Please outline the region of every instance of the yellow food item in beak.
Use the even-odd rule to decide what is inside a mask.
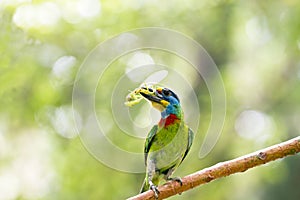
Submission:
[[[155,90],[154,86],[149,86],[145,84],[144,86],[141,86],[132,91],[126,96],[126,100],[124,104],[129,107],[133,106],[139,103],[140,103],[141,100],[145,98],[140,94],[142,92],[146,94],[153,95]],[[153,89],[152,90],[152,92],[149,91],[149,88]],[[147,89],[144,89],[145,88]]]

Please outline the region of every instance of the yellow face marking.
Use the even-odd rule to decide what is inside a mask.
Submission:
[[[165,100],[162,100],[160,101],[163,106],[166,107],[169,105],[169,102]]]
[[[162,92],[163,88],[159,87],[158,88],[157,86],[156,91],[161,92]]]
[[[152,102],[152,106],[161,112],[165,110],[165,107],[162,105],[158,103],[154,102]]]

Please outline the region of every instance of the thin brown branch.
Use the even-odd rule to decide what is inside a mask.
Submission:
[[[300,136],[288,141],[281,143],[275,145],[258,151],[226,162],[222,162],[208,168],[199,171],[182,178],[183,185],[181,187],[179,183],[174,181],[170,182],[158,187],[159,192],[159,199],[163,199],[183,192],[193,188],[200,185],[208,183],[216,179],[231,175],[240,172],[244,172],[249,169],[290,155],[294,155],[300,152]],[[148,191],[130,198],[127,200],[146,200],[155,199],[152,191]]]

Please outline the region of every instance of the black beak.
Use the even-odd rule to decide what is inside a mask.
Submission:
[[[161,95],[156,92],[154,92],[156,93],[152,95],[146,94],[142,92],[140,92],[141,95],[147,99],[152,102],[161,103],[161,100],[163,100]]]

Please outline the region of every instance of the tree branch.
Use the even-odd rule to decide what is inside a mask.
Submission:
[[[288,141],[281,143],[275,145],[241,157],[231,160],[224,162],[222,162],[210,167],[199,171],[189,175],[182,178],[183,185],[181,186],[177,181],[168,182],[163,185],[158,187],[159,192],[159,199],[163,199],[183,192],[193,188],[200,185],[208,183],[213,180],[234,174],[240,172],[244,172],[249,169],[290,155],[294,155],[300,152],[300,136]],[[130,198],[127,200],[146,200],[155,199],[153,191],[148,191]]]

